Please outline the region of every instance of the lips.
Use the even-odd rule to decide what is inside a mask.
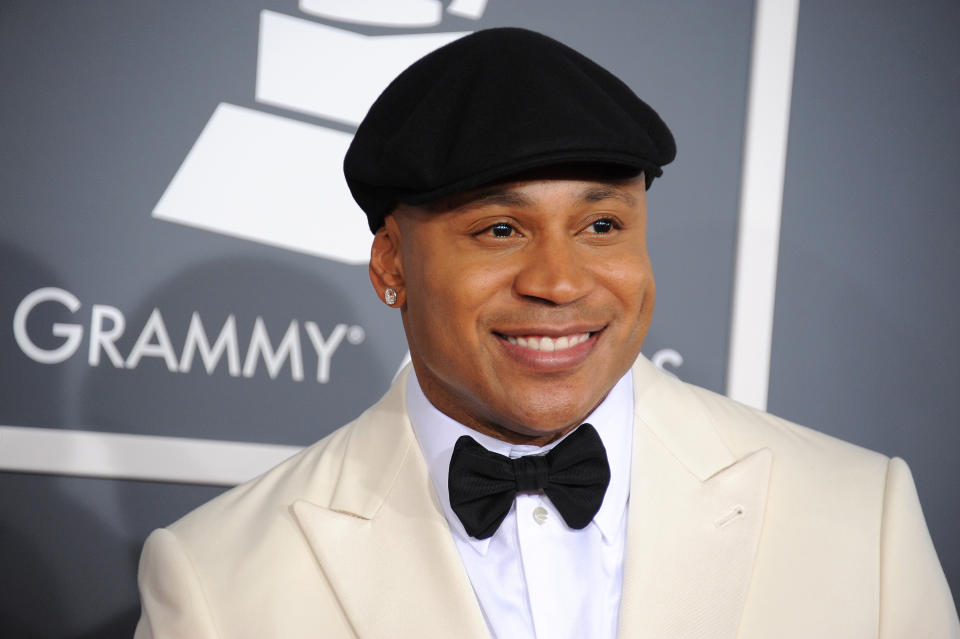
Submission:
[[[582,332],[567,335],[557,336],[528,335],[520,336],[503,336],[508,342],[519,347],[535,351],[550,352],[563,351],[583,343],[590,339],[591,332]]]
[[[594,350],[606,326],[578,326],[564,329],[542,327],[517,330],[512,330],[508,333],[495,333],[505,354],[524,369],[549,374],[573,370],[581,366]]]

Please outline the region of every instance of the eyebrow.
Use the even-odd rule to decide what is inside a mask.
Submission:
[[[613,186],[592,186],[583,190],[580,196],[581,200],[587,202],[599,202],[608,199],[614,199],[619,200],[631,207],[636,206],[637,202],[636,198],[628,192]]]
[[[507,207],[521,207],[533,205],[533,200],[520,193],[506,189],[488,189],[474,194],[464,201],[458,203],[457,209],[467,210],[476,207],[491,205],[497,205]]]

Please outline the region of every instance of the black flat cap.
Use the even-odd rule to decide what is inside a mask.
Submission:
[[[477,187],[529,169],[567,163],[609,164],[644,171],[647,187],[662,174],[661,167],[675,158],[675,139],[659,116],[618,78],[578,52],[542,34],[514,27],[481,30],[440,48],[411,65],[384,90],[361,123],[344,159],[344,172],[352,195],[367,215],[370,228],[375,232],[398,203],[423,204]]]

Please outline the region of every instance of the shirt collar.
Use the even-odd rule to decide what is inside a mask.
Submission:
[[[469,435],[488,450],[513,458],[530,454],[547,452],[559,443],[562,439],[541,447],[530,445],[514,445],[478,432],[452,419],[433,406],[423,393],[414,371],[410,371],[407,383],[406,399],[407,409],[414,432],[425,459],[441,506],[452,531],[482,554],[486,554],[491,538],[479,540],[468,535],[450,505],[448,487],[448,471],[454,445],[460,436]],[[592,523],[598,527],[605,540],[609,541],[618,530],[626,511],[629,494],[633,423],[633,403],[632,372],[628,370],[591,414],[584,420],[595,427],[605,447],[611,472],[611,477],[603,502]]]

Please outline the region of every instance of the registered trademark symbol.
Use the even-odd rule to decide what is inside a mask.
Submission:
[[[365,330],[361,326],[353,325],[349,327],[346,337],[349,342],[354,345],[361,344],[365,339]]]

